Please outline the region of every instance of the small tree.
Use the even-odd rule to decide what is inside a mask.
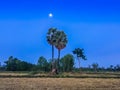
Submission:
[[[45,71],[47,71],[48,64],[47,59],[42,56],[38,59],[38,63],[37,64],[40,69],[40,70]]]
[[[92,66],[95,72],[97,72],[98,66],[100,66],[96,63],[93,63]]]
[[[60,64],[62,71],[67,72],[69,72],[73,70],[74,63],[74,59],[73,55],[69,54],[65,55],[62,59],[61,57]]]
[[[113,71],[113,67],[115,66],[111,65],[110,65],[109,69],[110,67],[110,71]]]
[[[85,55],[84,54],[84,49],[77,48],[73,51],[73,55],[74,53],[77,57],[79,65],[79,69],[80,67],[80,59],[87,60]]]

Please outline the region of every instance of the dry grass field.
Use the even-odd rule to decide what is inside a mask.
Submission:
[[[92,78],[0,78],[0,90],[120,90],[120,79],[114,79],[110,78],[112,79]]]

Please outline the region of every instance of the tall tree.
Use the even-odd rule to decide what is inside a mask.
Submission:
[[[54,63],[54,47],[56,43],[56,35],[57,29],[55,28],[50,28],[48,31],[46,38],[47,38],[47,42],[52,46],[52,70],[53,70],[55,66]]]
[[[56,34],[56,41],[55,46],[58,50],[58,55],[57,68],[57,69],[59,73],[59,69],[60,55],[60,51],[65,48],[68,41],[67,39],[67,35],[63,32],[65,31],[57,31]]]
[[[87,60],[85,55],[84,54],[84,49],[77,48],[73,51],[73,55],[74,53],[77,57],[79,65],[79,69],[80,67],[80,59]]]

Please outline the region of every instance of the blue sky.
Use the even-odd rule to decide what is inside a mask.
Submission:
[[[11,55],[20,59],[26,61],[33,63],[36,63],[39,57],[39,56],[43,56],[47,58],[51,58],[51,48],[47,42],[46,41],[46,34],[49,28],[52,27],[56,27],[61,30],[64,30],[68,37],[69,42],[68,42],[67,46],[63,51],[62,49],[61,55],[63,56],[66,54],[70,53],[72,54],[73,49],[78,47],[83,48],[85,49],[85,53],[88,59],[87,61],[81,61],[81,66],[87,66],[93,63],[97,63],[101,66],[106,66],[120,64],[120,9],[120,1],[118,0],[2,0],[4,1],[0,1],[0,61],[3,63]],[[53,18],[49,18],[48,15],[49,13],[53,13]],[[57,50],[55,50],[55,56],[57,59]],[[75,65],[77,66],[77,62]]]

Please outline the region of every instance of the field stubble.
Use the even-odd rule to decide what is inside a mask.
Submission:
[[[120,90],[120,79],[114,79],[110,78],[112,79],[93,78],[0,78],[0,90]]]

